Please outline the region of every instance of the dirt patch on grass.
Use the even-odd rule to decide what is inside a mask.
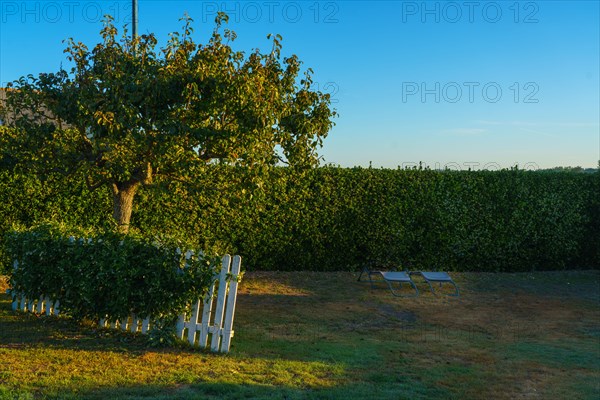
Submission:
[[[417,316],[415,312],[408,310],[399,310],[395,307],[391,305],[387,304],[383,304],[378,307],[378,310],[383,316],[394,319],[401,322],[414,323],[417,321]]]

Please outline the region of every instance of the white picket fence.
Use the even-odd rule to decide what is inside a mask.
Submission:
[[[190,312],[181,314],[176,325],[176,334],[179,339],[186,339],[191,345],[206,348],[210,345],[211,351],[227,353],[230,348],[232,338],[234,334],[233,325],[241,263],[241,256],[224,255],[222,259],[222,267],[220,273],[214,280],[206,296],[193,304]],[[47,297],[41,296],[36,299],[31,299],[12,293],[13,301],[12,306],[13,310],[26,311],[38,314],[55,315],[60,315],[59,301],[53,302]],[[132,314],[126,321],[110,321],[103,319],[98,322],[101,327],[120,329],[125,331],[147,333],[151,330],[154,323],[151,318],[141,319]]]
[[[59,301],[53,302],[47,297],[42,296],[38,299],[28,299],[24,296],[17,295],[10,290],[7,290],[7,293],[11,294],[13,299],[12,305],[12,309],[15,311],[32,312],[38,314],[54,315],[59,316]]]

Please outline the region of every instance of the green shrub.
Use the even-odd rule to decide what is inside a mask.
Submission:
[[[89,231],[69,229],[56,224],[48,224],[21,231],[13,231],[7,237],[7,250],[12,259],[17,260],[19,265],[10,273],[10,283],[15,292],[33,298],[44,295],[60,302],[60,310],[78,319],[88,318],[96,320],[107,317],[111,320],[125,318],[132,313],[142,318],[178,315],[188,305],[205,295],[220,264],[219,259],[195,255],[178,249],[186,248],[182,243],[163,239],[148,239],[135,234],[95,233]]]
[[[352,270],[369,261],[383,265],[463,271],[520,271],[600,267],[600,232],[598,228],[598,175],[568,172],[554,173],[516,170],[490,171],[457,171],[321,168],[312,171],[302,182],[293,181],[284,169],[280,173],[285,177],[274,182],[269,188],[264,205],[249,206],[256,217],[236,224],[246,233],[237,235],[232,244],[245,257],[247,268],[270,269]]]
[[[600,268],[600,173],[525,171],[516,169],[497,171],[437,171],[422,169],[391,170],[387,169],[323,167],[300,174],[289,168],[276,168],[264,179],[263,190],[250,196],[231,183],[233,170],[216,165],[210,175],[197,177],[194,187],[176,182],[163,185],[160,181],[140,192],[134,205],[132,231],[144,236],[162,235],[180,239],[213,253],[233,253],[243,255],[246,269],[275,270],[355,270],[368,261],[384,265],[464,271],[522,271],[573,268]],[[108,190],[104,188],[89,193],[81,177],[55,178],[40,183],[35,177],[0,171],[0,232],[7,232],[14,226],[32,226],[49,220],[92,229],[110,228],[112,208]],[[0,262],[9,267],[9,258],[0,251]]]

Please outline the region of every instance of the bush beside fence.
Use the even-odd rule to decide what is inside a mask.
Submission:
[[[112,318],[108,315],[98,321],[99,327],[117,329],[134,333],[151,334],[151,342],[157,345],[172,344],[174,338],[187,341],[190,345],[208,348],[216,352],[229,352],[233,335],[233,324],[237,295],[237,287],[240,277],[241,257],[225,255],[222,259],[222,265],[219,275],[212,281],[204,298],[199,299],[188,305],[187,310],[178,315],[176,324],[171,323],[174,315],[148,316],[144,318],[134,313],[129,316],[118,319]],[[21,292],[12,289],[7,291],[12,297],[12,307],[14,311],[29,312],[48,316],[52,315],[57,316],[61,315],[59,299],[53,299],[44,295],[33,297],[28,297]],[[15,269],[19,268],[19,263],[15,260]],[[23,286],[23,281],[17,285]],[[123,307],[124,310],[132,307]]]
[[[10,256],[15,259],[10,281],[13,308],[25,311],[58,315],[65,314],[80,320],[87,319],[99,322],[102,327],[111,326],[134,332],[146,333],[150,329],[172,331],[181,339],[185,337],[191,345],[197,343],[205,348],[209,337],[211,350],[228,352],[233,331],[232,327],[241,261],[239,256],[231,257],[208,257],[197,251],[182,250],[181,244],[163,239],[149,239],[136,236],[107,233],[90,236],[89,232],[77,231],[58,225],[43,225],[24,231],[14,231],[8,236],[7,249]]]

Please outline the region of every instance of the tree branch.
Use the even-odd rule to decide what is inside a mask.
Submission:
[[[104,185],[109,182],[107,179],[103,179],[100,181],[93,184],[91,183],[91,179],[89,175],[86,174],[85,178],[86,184],[87,187],[89,191],[93,191]]]

